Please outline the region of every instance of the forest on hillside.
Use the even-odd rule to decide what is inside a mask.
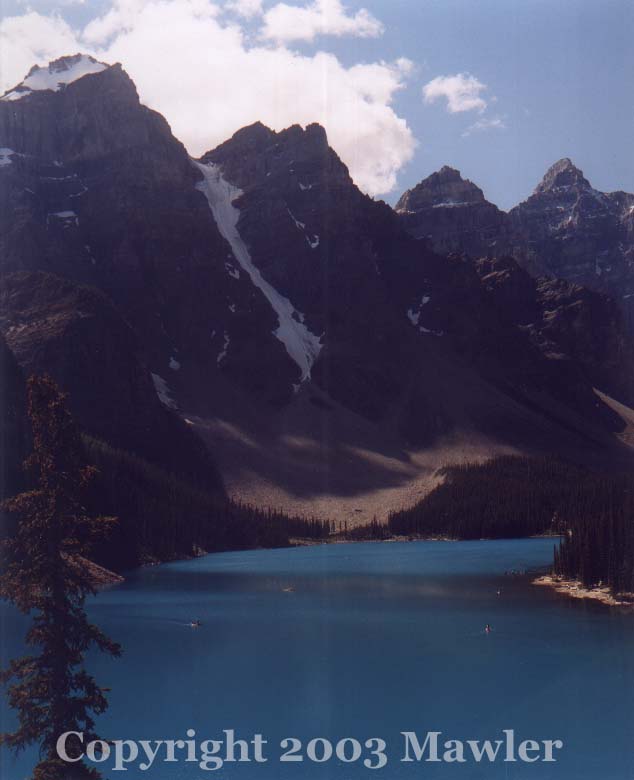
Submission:
[[[216,491],[206,490],[162,469],[131,453],[115,449],[98,439],[82,436],[87,461],[97,468],[97,475],[89,497],[91,511],[118,516],[119,521],[112,534],[95,553],[95,561],[118,571],[144,562],[189,557],[198,553],[263,547],[287,547],[295,537],[314,539],[327,537],[331,530],[330,522],[288,515],[270,508],[261,509],[234,501]]]
[[[554,458],[538,458],[504,456],[485,463],[453,466],[442,470],[446,480],[414,507],[392,513],[387,524],[391,535],[428,537],[438,535],[459,539],[507,538],[549,533],[560,535],[561,540],[555,551],[554,572],[564,577],[579,579],[587,586],[608,585],[613,592],[634,591],[634,481],[631,474],[611,474],[595,472]]]
[[[95,545],[90,557],[97,563],[117,572],[147,563],[191,557],[205,552],[289,546],[294,538],[319,539],[327,537],[332,529],[328,521],[289,515],[271,508],[258,508],[229,499],[213,482],[207,488],[180,475],[171,473],[133,453],[114,448],[107,443],[86,434],[81,434],[81,444],[86,464],[95,467],[95,476],[85,498],[87,510],[92,514],[116,517],[117,521],[108,536]],[[7,489],[7,498],[22,490],[31,489],[28,472],[23,471]],[[8,538],[14,536],[16,517],[4,511],[0,520],[1,535]]]

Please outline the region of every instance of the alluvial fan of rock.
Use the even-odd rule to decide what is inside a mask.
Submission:
[[[0,98],[0,269],[2,276],[0,328],[24,373],[49,371],[70,394],[75,414],[87,432],[175,471],[218,485],[210,451],[235,495],[266,503],[310,512],[318,496],[335,494],[354,506],[359,496],[387,492],[394,507],[415,470],[411,452],[432,452],[424,468],[431,473],[448,456],[439,443],[450,441],[457,452],[476,443],[482,456],[501,448],[560,452],[582,458],[626,456],[614,435],[622,421],[593,391],[593,387],[628,404],[632,397],[632,349],[610,300],[569,282],[533,278],[513,260],[491,259],[520,246],[517,225],[529,225],[534,211],[508,216],[486,201],[481,190],[447,167],[404,195],[396,211],[361,194],[319,125],[293,126],[278,133],[257,122],[193,161],[161,116],[141,104],[133,83],[119,65],[109,66],[79,54],[32,70],[22,83]],[[565,170],[554,174],[535,196],[550,204],[557,189],[587,186]],[[247,488],[255,483],[268,486],[261,493]]]

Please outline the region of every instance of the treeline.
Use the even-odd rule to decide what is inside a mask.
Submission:
[[[558,529],[554,528],[553,520],[564,499],[568,501],[582,474],[581,469],[553,458],[531,458],[515,456],[503,456],[484,463],[452,466],[443,470],[444,482],[436,487],[420,502],[411,508],[393,513],[388,522],[391,532],[396,535],[445,535],[453,538],[466,539],[523,537]]]
[[[592,475],[577,486],[577,502],[583,504],[581,511],[562,510],[561,523],[566,529],[559,546],[555,551],[554,572],[562,577],[578,579],[588,588],[599,585],[608,586],[613,593],[634,592],[634,481],[630,475],[607,477]]]
[[[292,538],[320,539],[329,535],[331,528],[330,523],[310,518],[296,517],[272,510],[263,510],[233,501],[217,491],[207,491],[130,453],[116,449],[100,440],[87,436],[82,436],[86,459],[99,470],[89,496],[90,509],[101,514],[110,514],[120,519],[114,531],[95,553],[95,560],[105,566],[119,570],[154,560],[167,560],[194,555],[200,552],[288,546]]]
[[[510,538],[545,533],[559,534],[562,538],[555,552],[554,571],[563,577],[579,579],[587,586],[606,584],[615,592],[634,590],[634,481],[629,473],[613,475],[595,472],[552,458],[536,458],[505,456],[480,464],[460,465],[444,469],[445,481],[414,507],[391,514],[388,523],[389,532],[398,536],[423,536],[444,535],[455,539]]]
[[[370,523],[349,528],[347,522],[340,523],[338,529],[333,530],[333,538],[344,541],[384,541],[393,535],[386,524],[380,523],[374,517]]]

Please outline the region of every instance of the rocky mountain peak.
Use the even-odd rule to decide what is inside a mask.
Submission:
[[[85,76],[107,70],[110,66],[97,60],[89,55],[79,53],[75,55],[63,56],[51,62],[46,66],[34,65],[29,71],[25,79],[18,85],[3,95],[0,100],[5,101],[12,101],[19,100],[34,92],[49,90],[55,92]]]
[[[591,189],[591,185],[584,176],[582,171],[574,165],[569,158],[562,158],[550,167],[535,190],[535,194],[558,191],[556,190],[573,188],[578,189]]]
[[[444,165],[439,171],[432,175],[432,177],[435,176],[440,180],[446,182],[458,181],[462,181],[462,177],[460,171],[448,165]]]
[[[333,187],[336,183],[347,187],[353,185],[347,168],[329,146],[326,131],[320,124],[313,123],[304,127],[296,124],[277,132],[258,122],[238,131],[227,141],[204,155],[200,161],[205,164],[212,163],[220,165],[227,180],[244,190],[263,185],[268,189],[290,186],[303,191],[310,189],[319,180]]]
[[[396,208],[397,212],[413,212],[428,208],[449,207],[486,202],[482,190],[469,180],[462,177],[460,171],[449,166],[444,166],[438,171],[433,173],[412,189],[405,192],[397,204]]]
[[[109,66],[83,53],[57,59],[45,67],[35,66],[20,84],[0,98],[0,148],[11,150],[27,166],[81,164],[102,160],[113,154],[124,154],[133,159],[136,167],[140,160],[139,154],[142,149],[146,163],[149,156],[155,157],[158,175],[172,164],[187,170],[190,179],[193,175],[185,148],[173,138],[168,124],[162,116],[142,105],[135,85],[119,63]],[[56,175],[59,180],[63,176],[58,170]]]

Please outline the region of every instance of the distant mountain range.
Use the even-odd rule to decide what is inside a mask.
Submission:
[[[25,81],[0,98],[0,330],[24,373],[49,371],[70,394],[76,417],[87,432],[177,474],[217,485],[216,463],[230,493],[251,502],[340,519],[368,520],[416,499],[437,480],[436,469],[450,462],[487,457],[496,452],[553,452],[590,463],[623,463],[630,458],[627,407],[634,404],[634,348],[622,316],[633,280],[633,195],[596,193],[568,160],[555,165],[530,199],[506,214],[487,202],[479,189],[446,167],[403,196],[395,210],[360,193],[318,124],[275,132],[257,122],[197,160],[192,160],[163,117],[143,106],[125,70],[77,54],[31,70]]]
[[[473,257],[510,255],[533,274],[560,278],[612,296],[618,303],[630,330],[634,333],[634,195],[623,192],[603,193],[594,189],[570,159],[564,158],[553,165],[528,199],[506,213],[487,201],[480,189],[454,169],[445,167],[405,193],[395,206],[407,230],[416,237],[426,239],[437,252],[465,252]]]

